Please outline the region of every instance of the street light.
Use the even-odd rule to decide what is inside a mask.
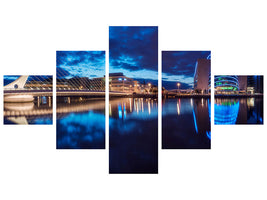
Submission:
[[[180,84],[181,83],[177,83],[178,89],[179,90]],[[181,91],[179,91],[179,92],[180,92]]]
[[[151,83],[148,83],[148,88],[149,86],[148,93],[150,93],[151,85]]]

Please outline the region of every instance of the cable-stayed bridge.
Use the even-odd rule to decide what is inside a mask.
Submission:
[[[53,92],[53,83],[52,76],[25,76],[21,76],[17,79],[5,86],[4,87],[4,102],[30,102],[34,100],[34,97],[43,96],[52,96]],[[57,79],[56,88],[56,95],[59,97],[81,97],[85,96],[90,97],[105,97],[105,78],[98,78],[90,79],[86,77],[74,77],[69,79]],[[131,93],[119,92],[110,92],[110,96],[126,96],[131,95]]]

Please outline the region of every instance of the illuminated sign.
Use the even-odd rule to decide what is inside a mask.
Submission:
[[[233,90],[233,87],[221,87],[222,90]]]
[[[216,90],[229,91],[237,91],[239,90],[239,86],[237,76],[215,76],[215,88]]]

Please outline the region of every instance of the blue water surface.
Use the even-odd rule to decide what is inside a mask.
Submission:
[[[75,103],[75,102],[70,105],[72,106],[62,103],[58,103],[59,109],[57,109],[57,149],[105,149],[105,116],[104,103],[101,108],[95,109],[89,105],[92,103],[88,102],[87,104],[80,104],[79,102]],[[68,110],[69,112],[62,113],[62,110]]]
[[[165,149],[210,149],[211,134],[210,121],[210,100],[207,98],[178,98],[174,99],[163,99],[162,112],[162,148]]]
[[[123,99],[111,100],[110,102],[109,133],[110,131],[109,140],[109,173],[158,173],[158,109],[157,100],[142,98],[121,98]]]

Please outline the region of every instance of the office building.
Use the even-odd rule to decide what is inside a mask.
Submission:
[[[259,76],[253,75],[255,76],[247,76],[247,93],[251,94],[258,93],[263,93],[263,76]]]
[[[133,93],[136,88],[135,87],[137,86],[134,86],[134,80],[123,75],[123,73],[110,73],[109,76],[109,90],[112,91],[122,92]]]
[[[211,64],[211,60],[207,58],[208,59],[198,59],[196,64],[194,78],[194,90],[196,93],[207,94],[210,92],[210,80]]]

